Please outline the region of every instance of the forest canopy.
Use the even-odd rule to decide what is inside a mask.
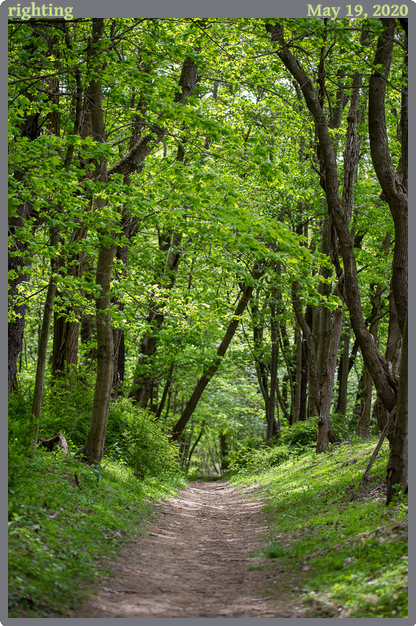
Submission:
[[[323,452],[350,432],[364,439],[377,433],[387,436],[391,447],[387,471],[389,499],[394,485],[407,486],[407,336],[408,40],[406,19],[207,19],[9,19],[9,320],[8,385],[12,429],[27,419],[29,447],[62,432],[91,464],[100,463],[107,447],[123,444],[133,467],[142,468],[159,458],[174,467],[177,448],[182,466],[189,469],[193,457],[208,470],[223,471],[242,443],[273,446],[287,429],[313,421],[316,452]],[[147,458],[137,441],[153,442]]]

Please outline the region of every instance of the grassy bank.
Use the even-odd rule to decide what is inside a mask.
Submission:
[[[104,461],[103,468],[94,469],[74,460],[67,460],[60,454],[38,451],[31,456],[11,455],[9,463],[9,617],[66,617],[68,612],[77,607],[99,576],[104,574],[126,540],[132,535],[141,532],[151,513],[151,502],[173,495],[187,483],[180,477],[148,478],[141,480],[135,477],[131,469],[121,461]]]
[[[271,580],[270,589],[284,586],[287,593],[293,594],[294,601],[303,603],[309,617],[382,618],[407,618],[407,497],[399,494],[389,506],[385,506],[384,478],[388,455],[388,445],[383,446],[372,469],[369,482],[363,491],[358,486],[375,445],[375,439],[364,442],[348,443],[332,447],[329,452],[317,456],[314,452],[291,458],[274,468],[242,470],[230,479],[233,483],[248,485],[257,482],[264,501],[270,526],[270,534],[265,543],[264,554],[272,559],[266,567]]]

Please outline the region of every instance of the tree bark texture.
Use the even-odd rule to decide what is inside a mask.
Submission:
[[[338,374],[338,400],[336,412],[345,416],[347,410],[348,386],[349,364],[349,355],[350,333],[349,328],[345,328],[344,330],[342,354],[340,360]]]
[[[360,437],[367,439],[370,434],[371,408],[372,394],[372,388],[373,384],[371,374],[366,366],[364,366],[361,381],[361,388],[359,394],[359,419],[355,431]],[[374,339],[377,344],[378,329],[381,309],[381,298],[383,291],[382,285],[377,285],[374,293],[372,297],[372,305],[371,320],[369,330]]]

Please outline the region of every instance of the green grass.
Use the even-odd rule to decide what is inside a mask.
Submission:
[[[30,457],[12,451],[9,461],[9,617],[66,617],[69,611],[76,609],[98,578],[108,572],[107,567],[115,557],[123,544],[133,534],[141,532],[152,511],[151,502],[174,495],[179,488],[187,485],[180,476],[140,480],[134,476],[132,470],[122,463],[104,459],[103,468],[94,469],[74,460],[66,461],[62,455],[38,451]]]
[[[383,446],[370,473],[370,481],[362,492],[358,485],[376,443],[374,440],[334,446],[325,454],[310,453],[263,471],[245,471],[230,478],[232,482],[241,484],[260,483],[270,526],[270,535],[265,544],[263,554],[271,559],[271,567],[283,569],[289,589],[303,600],[308,617],[336,615],[349,618],[407,618],[407,496],[398,497],[386,508],[383,483],[389,451],[387,445]]]

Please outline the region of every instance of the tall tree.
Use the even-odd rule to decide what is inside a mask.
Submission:
[[[349,226],[349,217],[344,210],[339,191],[338,171],[336,157],[328,127],[328,123],[311,80],[304,70],[299,60],[294,57],[290,50],[284,37],[284,24],[277,20],[266,22],[266,30],[270,33],[277,55],[299,85],[308,108],[313,118],[322,156],[325,191],[329,212],[332,217],[340,245],[340,251],[344,265],[342,278],[345,283],[345,300],[350,313],[351,323],[355,334],[360,345],[364,360],[371,374],[376,387],[386,409],[390,411],[396,406],[397,398],[397,383],[389,370],[388,365],[377,349],[369,332],[366,327],[362,311],[353,240]]]

